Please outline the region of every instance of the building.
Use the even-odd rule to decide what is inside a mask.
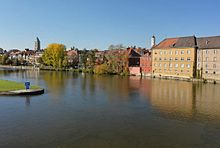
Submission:
[[[155,45],[152,49],[153,54],[152,55],[153,59],[152,60],[152,71],[154,76],[165,77],[175,77],[192,78],[196,76],[196,63],[197,59],[196,54],[197,47],[195,46],[197,45],[195,36],[191,36],[189,37],[168,38],[161,42],[157,45]]]
[[[147,52],[147,53],[140,57],[140,62],[141,74],[144,76],[151,76],[152,72],[152,54],[150,50]]]
[[[220,80],[220,36],[216,36],[212,37],[206,37],[198,38],[197,41],[198,46],[197,55],[197,74],[198,78],[201,78],[215,80]]]
[[[41,49],[40,41],[38,37],[37,37],[35,42],[35,46],[34,50],[36,51],[40,51]]]
[[[132,75],[141,75],[140,60],[141,55],[137,50],[136,52],[136,48],[131,48],[133,47],[127,49],[128,53],[128,61],[129,73]]]
[[[79,61],[78,50],[70,50],[68,51],[67,52],[67,59],[70,67],[72,67],[76,68],[78,64]]]

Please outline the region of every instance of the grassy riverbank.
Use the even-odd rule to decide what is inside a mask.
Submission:
[[[25,87],[24,83],[17,82],[5,80],[0,80],[0,92],[6,92],[10,91],[23,90],[25,89]],[[33,89],[40,89],[40,87],[36,86],[32,86],[32,84],[30,88]]]

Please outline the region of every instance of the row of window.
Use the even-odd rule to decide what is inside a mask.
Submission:
[[[206,54],[210,54],[212,52],[208,50],[205,51]],[[217,50],[212,50],[214,54],[217,54]]]
[[[214,56],[213,61],[217,61],[217,57],[215,57]],[[205,61],[209,61],[209,58],[207,57],[206,56]],[[198,59],[199,63],[201,60],[200,56]]]
[[[211,64],[210,66],[207,64],[205,64],[206,69],[207,68],[211,67]],[[217,68],[217,65],[215,64],[212,65],[213,68]],[[198,67],[201,67],[201,64],[198,64]]]
[[[191,71],[187,70],[188,71],[179,70],[181,71],[175,70],[166,69],[162,70],[163,69],[158,69],[158,71],[162,72],[160,71],[169,72],[175,71],[173,72],[178,72],[185,73],[183,72],[189,73]],[[157,70],[156,68],[155,70],[152,71],[156,72]]]
[[[169,66],[171,69],[174,65],[175,68],[181,67],[182,68],[188,67],[186,68],[191,68],[191,65],[189,64],[171,64],[173,63],[167,64],[166,63],[162,65],[165,67],[165,68]],[[162,66],[161,62],[159,65],[155,64],[154,65],[155,67],[159,66],[157,67],[162,67]]]
[[[166,51],[162,52],[164,51],[160,51],[160,53],[159,51],[160,55],[165,54],[165,55],[168,54],[172,55],[173,53],[173,51],[168,51],[170,52]],[[175,53],[177,56],[180,52],[180,54],[185,54],[185,51],[184,50],[178,51],[180,50],[176,50]],[[191,50],[187,50],[187,54],[191,54]]]
[[[183,61],[186,59],[183,57],[181,57],[180,60]],[[169,61],[172,61],[174,59],[171,57],[170,56]],[[189,57],[188,56],[187,61],[191,61],[191,58]],[[176,57],[175,58],[174,60],[177,61],[180,59]],[[169,60],[165,57],[163,60],[165,61]],[[162,61],[162,59],[163,58],[159,58],[159,61]],[[153,59],[156,61],[157,61],[157,58]]]
[[[212,73],[208,71],[204,72],[207,74],[211,74]],[[214,74],[216,74],[215,70],[213,73]]]

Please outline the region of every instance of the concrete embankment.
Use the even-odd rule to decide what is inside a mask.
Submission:
[[[4,65],[0,65],[0,68],[7,69],[18,69],[27,70],[40,69],[33,66],[14,66]]]
[[[27,95],[39,95],[44,94],[44,89],[31,89],[29,90],[18,90],[14,91],[0,92],[0,95],[5,96],[12,96]]]

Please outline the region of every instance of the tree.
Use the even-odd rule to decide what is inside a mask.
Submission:
[[[4,49],[2,48],[0,48],[0,54],[3,54],[4,53]]]
[[[90,50],[87,54],[87,67],[91,69],[93,69],[95,65],[96,60],[95,53],[98,51],[94,50]]]
[[[122,50],[127,49],[122,45],[124,44],[120,44],[116,45],[110,45],[108,49],[109,50]]]
[[[123,50],[122,49],[118,50],[110,50],[105,56],[107,60],[107,62],[108,68],[110,72],[116,74],[127,73],[128,71],[128,55],[126,51],[127,50]]]
[[[8,55],[6,54],[2,55],[0,55],[0,64],[5,65],[11,64],[12,63],[11,60],[10,60]]]
[[[95,74],[101,74],[99,75],[104,74],[108,74],[109,73],[108,69],[109,71],[108,66],[107,64],[101,64],[103,65],[99,65],[95,66],[94,71]]]
[[[51,66],[55,68],[61,68],[63,67],[63,63],[66,56],[66,46],[62,44],[59,44],[56,43],[48,45],[48,47],[46,48],[42,57],[43,62],[47,65]]]
[[[87,62],[88,56],[88,52],[85,47],[81,52],[80,55],[80,61],[79,62],[81,63],[78,63],[84,67],[82,68],[87,68]]]

